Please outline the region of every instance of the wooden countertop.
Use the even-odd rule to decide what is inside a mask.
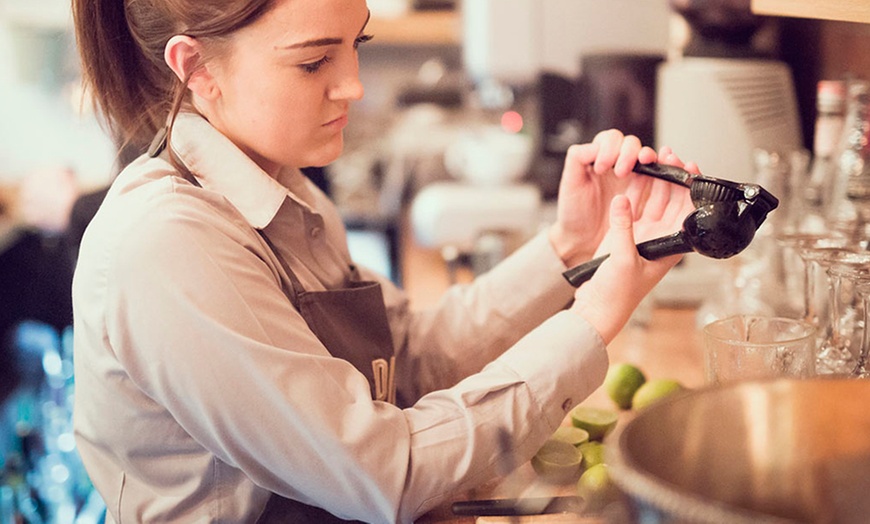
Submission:
[[[700,331],[695,327],[696,309],[659,309],[653,310],[649,325],[645,327],[635,325],[627,327],[611,344],[608,349],[611,363],[630,362],[640,367],[648,378],[675,378],[691,389],[704,385],[703,360]],[[563,514],[542,515],[519,518],[495,517],[479,518],[454,516],[448,506],[436,509],[418,520],[418,524],[551,524],[568,522],[586,524],[604,522],[594,516],[586,516]],[[525,486],[536,486],[537,475],[529,464],[525,464],[508,477],[492,482],[469,494],[469,498],[489,498],[512,497]],[[612,409],[616,407],[601,387],[581,404]],[[573,494],[574,485],[542,488],[534,494],[545,495]],[[619,424],[625,424],[634,414],[630,411],[622,411]]]

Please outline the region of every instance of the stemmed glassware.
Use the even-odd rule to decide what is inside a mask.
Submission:
[[[776,239],[782,250],[777,269],[777,280],[783,283],[789,296],[800,295],[802,299],[802,309],[800,313],[804,319],[818,327],[825,319],[824,307],[827,299],[824,289],[819,285],[825,283],[825,271],[827,267],[827,261],[831,256],[844,251],[851,251],[847,237],[831,233],[793,233],[776,236]],[[799,293],[790,293],[795,284],[789,282],[789,277],[793,275],[796,262],[802,266],[802,288]]]
[[[851,357],[847,347],[843,347],[840,326],[840,309],[836,307],[838,292],[834,290],[835,285],[839,290],[839,278],[832,278],[828,271],[836,257],[854,252],[854,248],[846,237],[834,234],[799,234],[778,235],[777,240],[782,248],[782,266],[779,270],[783,278],[787,279],[790,274],[789,256],[797,255],[803,266],[803,318],[817,328],[817,372],[821,374],[834,373],[842,373],[847,366]]]
[[[827,269],[829,296],[828,300],[829,320],[822,340],[820,344],[817,368],[820,373],[849,374],[855,369],[858,358],[854,349],[860,346],[860,337],[863,332],[864,324],[863,305],[856,291],[857,285],[863,280],[870,278],[870,253],[850,252],[833,253],[827,261]]]
[[[864,325],[858,359],[853,375],[859,378],[870,378],[870,372],[867,368],[868,353],[870,353],[870,329],[867,328],[870,326],[870,281],[865,280],[858,283],[856,287],[856,291],[862,300],[863,309],[864,313],[863,317]]]

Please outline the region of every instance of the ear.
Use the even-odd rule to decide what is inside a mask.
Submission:
[[[203,62],[203,52],[201,44],[194,38],[186,35],[175,35],[168,41],[164,51],[164,60],[170,68],[182,82],[189,78],[187,86],[195,95],[207,100],[211,100],[219,97],[220,91],[217,82]]]

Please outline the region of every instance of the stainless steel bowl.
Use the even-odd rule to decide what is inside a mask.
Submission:
[[[742,382],[690,391],[649,406],[623,425],[612,437],[608,459],[612,479],[627,496],[633,520],[646,523],[661,522],[724,523],[793,522],[870,523],[870,380],[817,378]]]

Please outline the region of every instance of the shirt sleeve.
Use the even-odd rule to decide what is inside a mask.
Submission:
[[[418,311],[411,310],[404,293],[387,282],[383,283],[390,321],[401,365],[412,371],[402,376],[401,391],[411,398],[418,398],[425,393],[453,385],[466,376],[478,371],[540,324],[567,306],[572,299],[574,290],[561,275],[566,268],[551,246],[545,231],[541,232],[491,270],[467,284],[452,285],[434,307]]]
[[[501,319],[488,329],[452,329],[445,341],[473,337],[459,354],[530,312],[522,326],[501,335],[498,344],[512,347],[478,371],[448,388],[431,392],[406,409],[372,400],[367,380],[346,361],[330,357],[282,292],[276,270],[257,234],[215,217],[214,209],[185,194],[169,193],[154,199],[162,211],[154,218],[137,221],[115,252],[106,309],[107,337],[117,358],[138,388],[171,415],[183,431],[223,461],[244,471],[259,487],[325,508],[343,518],[375,522],[408,522],[457,492],[503,472],[501,460],[507,453],[517,465],[530,458],[572,407],[599,386],[608,363],[601,338],[581,318],[565,310],[540,323],[546,312],[527,311],[546,301],[533,296],[504,305]],[[504,289],[508,275],[518,275],[509,267],[475,289],[491,303],[520,290],[521,286]],[[454,322],[483,323],[487,318],[468,319],[458,314],[435,321],[420,320],[411,337],[431,338],[437,327]],[[536,285],[551,278],[529,274],[522,286]],[[477,299],[465,297],[454,301],[474,303]],[[547,301],[548,312],[559,308]]]

